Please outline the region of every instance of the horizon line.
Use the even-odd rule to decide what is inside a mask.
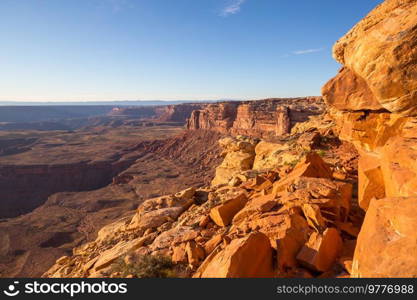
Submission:
[[[129,99],[123,100],[0,100],[0,103],[20,103],[24,102],[43,103],[60,103],[64,102],[69,103],[76,103],[83,102],[81,103],[94,102],[146,102],[155,101],[163,102],[186,101],[232,101],[253,100],[257,100],[287,98],[315,97],[319,97],[322,95],[299,95],[295,96],[279,96],[257,97],[251,97],[221,98],[202,98],[166,99],[137,99],[133,100]]]

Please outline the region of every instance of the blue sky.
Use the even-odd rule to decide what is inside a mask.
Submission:
[[[252,99],[314,95],[319,95],[321,86],[337,72],[339,66],[331,57],[332,45],[382,0],[352,0],[343,2],[332,0],[80,0],[0,0],[0,100],[29,101],[135,100],[172,99]]]

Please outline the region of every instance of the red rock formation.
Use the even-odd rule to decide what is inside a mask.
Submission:
[[[415,259],[409,259],[415,252],[415,232],[409,229],[415,227],[415,219],[408,212],[417,210],[415,198],[417,194],[417,148],[416,144],[417,130],[417,2],[413,0],[386,0],[336,43],[333,50],[333,55],[344,67],[340,73],[323,87],[323,98],[330,107],[330,111],[340,131],[339,137],[354,144],[360,153],[359,168],[359,204],[363,209],[368,210],[359,237],[353,261],[353,276],[362,277],[417,276],[417,265]]]
[[[307,98],[281,99],[270,99],[255,101],[229,102],[210,104],[202,110],[198,110],[193,112],[187,123],[187,128],[191,130],[200,129],[207,129],[234,135],[245,135],[257,137],[265,137],[288,134],[293,126],[297,123],[307,121],[309,116],[320,114],[323,112],[323,105],[320,97],[309,97]]]

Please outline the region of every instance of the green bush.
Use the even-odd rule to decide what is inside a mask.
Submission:
[[[285,162],[284,165],[289,166],[292,168],[294,168],[300,161],[300,159],[295,159],[297,160],[294,160],[290,162]]]
[[[118,259],[114,265],[112,269],[112,273],[116,272],[121,274],[119,276],[123,278],[129,275],[132,275],[137,278],[168,278],[177,277],[174,269],[174,265],[170,258],[163,256],[141,255],[137,255],[131,264],[127,264],[123,258]]]
[[[326,152],[323,150],[317,150],[316,153],[320,156],[322,157],[325,156]]]

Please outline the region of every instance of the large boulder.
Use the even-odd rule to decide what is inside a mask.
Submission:
[[[360,77],[347,67],[343,67],[337,76],[331,80],[324,86],[322,91],[326,102],[328,105],[341,110],[375,110],[382,109],[382,107],[376,99],[364,79]]]
[[[215,207],[211,209],[210,214],[211,219],[218,225],[223,227],[229,225],[232,221],[233,217],[244,207],[247,201],[247,197],[245,193],[241,193],[234,197]]]
[[[232,179],[234,175],[238,174],[243,171],[251,170],[255,159],[255,147],[258,141],[248,138],[239,136],[235,138],[228,137],[220,140],[219,143],[223,149],[223,153],[224,157],[223,162],[216,169],[216,174],[214,178],[211,183],[212,186],[223,184],[227,184]]]
[[[336,43],[333,49],[333,57],[345,67],[341,74],[323,88],[323,95],[326,102],[330,105],[342,110],[357,109],[378,109],[377,102],[388,111],[405,115],[417,115],[417,82],[416,78],[417,66],[416,62],[417,56],[417,2],[413,0],[386,0],[361,21],[347,34]]]
[[[273,193],[275,194],[282,191],[296,180],[302,177],[325,178],[332,179],[332,173],[330,168],[316,152],[310,152],[295,166],[291,173],[287,176],[278,181],[274,183]]]
[[[264,141],[260,141],[256,146],[255,151],[256,155],[254,160],[253,167],[254,170],[263,170],[275,168],[281,166],[286,163],[289,163],[297,159],[297,155],[291,155],[289,150],[290,146],[288,143],[275,143]]]
[[[416,216],[417,206],[417,197],[410,197],[408,198],[389,198],[371,201],[357,241],[357,245],[355,250],[352,268],[352,277],[417,277],[417,220]]]
[[[257,141],[249,138],[239,136],[235,138],[228,137],[220,140],[219,143],[223,150],[224,159],[220,166],[217,167],[215,176],[211,184],[215,186],[229,183],[233,176],[243,171],[251,170],[252,168],[255,157],[255,148]]]
[[[359,164],[359,204],[365,210],[373,198],[413,196],[417,194],[417,166],[416,162],[417,152],[415,144],[416,136],[417,94],[417,2],[413,0],[386,0],[337,42],[333,49],[333,57],[344,66],[342,71],[325,85],[322,91],[324,100],[330,108],[330,112],[337,124],[340,138],[351,142],[355,145],[361,156]]]
[[[174,221],[187,209],[194,203],[195,188],[189,188],[173,195],[169,195],[146,200],[139,206],[128,227],[130,230],[141,230],[143,231],[150,228],[156,228],[167,222]]]
[[[273,252],[268,237],[261,233],[253,233],[244,238],[235,239],[223,250],[215,255],[207,265],[204,265],[204,269],[198,271],[200,278],[267,278],[273,276]]]
[[[338,257],[341,253],[343,246],[343,242],[338,232],[335,228],[328,228],[321,234],[315,232],[311,235],[309,240],[304,246],[298,254],[297,259],[301,264],[314,271],[325,272],[329,270],[333,265]]]
[[[199,232],[191,227],[187,226],[178,226],[166,231],[165,231],[158,235],[150,246],[149,246],[152,251],[163,249],[176,246],[182,243],[193,240],[198,236]]]
[[[148,237],[143,237],[128,241],[122,241],[117,244],[113,247],[101,253],[95,262],[93,267],[95,271],[99,270],[108,266],[112,264],[116,260],[121,257],[139,248],[147,241]]]

